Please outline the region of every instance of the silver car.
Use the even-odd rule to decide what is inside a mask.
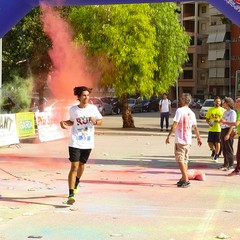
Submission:
[[[199,117],[200,119],[204,119],[206,118],[206,114],[209,108],[213,107],[214,105],[214,99],[206,99],[203,104],[201,108],[199,113]]]
[[[112,115],[113,113],[113,109],[112,105],[108,103],[103,101],[101,98],[91,97],[89,100],[90,103],[96,106],[97,106],[97,107],[99,111],[103,116],[106,115]]]

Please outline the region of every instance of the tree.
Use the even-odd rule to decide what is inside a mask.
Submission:
[[[180,25],[176,13],[177,5],[173,3],[162,3],[158,4],[146,4],[134,5],[75,7],[70,14],[70,19],[76,33],[75,40],[86,45],[89,51],[89,54],[97,56],[102,72],[102,77],[101,86],[112,87],[115,89],[115,93],[122,99],[123,107],[123,127],[135,127],[131,113],[127,103],[128,96],[138,93],[143,97],[148,97],[155,93],[162,93],[168,91],[169,88],[175,84],[177,76],[182,72],[182,65],[187,59],[187,48],[189,44],[189,38]]]
[[[187,52],[190,41],[190,38],[179,23],[178,17],[179,16],[175,13],[179,11],[175,3],[165,3],[163,4],[152,4],[150,5],[153,10],[152,19],[153,19],[153,23],[156,28],[156,35],[157,39],[156,43],[156,48],[158,53],[155,59],[158,67],[156,69],[154,78],[156,82],[154,89],[154,92],[159,93],[169,92],[168,91],[170,87],[175,85],[176,80],[179,75],[183,71],[182,67],[184,63],[188,61],[188,56]]]
[[[155,47],[156,39],[156,33],[155,28],[151,23],[151,7],[147,4],[133,5],[80,7],[73,8],[70,18],[75,30],[77,41],[86,43],[90,54],[97,55],[103,72],[102,85],[109,87],[113,87],[117,96],[121,97],[123,105],[123,127],[135,127],[130,108],[128,106],[127,100],[128,96],[138,93],[142,96],[150,96],[153,92],[154,83],[153,80],[156,65],[153,58],[157,55]]]
[[[45,86],[49,70],[52,64],[49,56],[48,51],[51,46],[51,41],[47,38],[42,29],[42,23],[39,18],[40,14],[40,8],[35,8],[27,15],[3,37],[3,84],[7,85],[10,84],[14,85],[18,83],[17,79],[31,79],[34,81],[32,91],[37,91],[39,94],[40,101],[43,97],[43,90]],[[26,94],[25,97],[27,98],[31,97],[31,94]]]

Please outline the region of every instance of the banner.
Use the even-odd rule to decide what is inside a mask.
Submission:
[[[39,113],[35,113],[36,122],[38,130],[39,140],[42,142],[55,140],[63,138],[67,136],[68,131],[63,131],[65,130],[61,129],[59,122],[55,121],[54,122],[54,118],[50,112],[37,112]]]
[[[240,0],[209,0],[207,1],[221,12],[234,23],[240,27]]]
[[[32,112],[24,112],[22,113],[16,113],[16,122],[18,137],[22,137],[31,136],[35,135],[35,130],[34,117],[34,113]]]
[[[0,39],[29,12],[31,11],[33,7],[37,7],[42,3],[53,6],[69,6],[90,5],[116,4],[129,4],[146,3],[169,2],[180,2],[177,0],[117,0],[66,0],[62,1],[56,0],[0,0]],[[239,10],[240,0],[208,0],[208,2],[220,11],[233,22],[240,27],[240,12]],[[200,0],[195,0],[195,2],[200,2]],[[186,0],[182,0],[181,2],[188,1]]]
[[[4,146],[14,144],[18,144],[19,142],[19,140],[16,127],[16,123],[15,114],[1,114],[0,117],[0,146]]]

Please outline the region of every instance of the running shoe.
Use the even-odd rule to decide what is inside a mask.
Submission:
[[[183,182],[185,180],[180,179],[177,183],[177,186],[180,186]]]
[[[215,154],[215,150],[212,150],[211,158],[214,159]]]
[[[225,170],[227,167],[223,165],[218,168],[220,170]]]
[[[240,175],[240,172],[235,170],[233,171],[232,172],[227,175],[229,176],[233,176]]]
[[[75,200],[74,196],[69,196],[67,202],[68,205],[74,205],[72,204],[76,201]]]
[[[79,186],[75,186],[74,190],[74,194],[77,194],[79,191]]]
[[[189,181],[182,180],[181,184],[179,183],[178,187],[185,188],[189,187],[191,185]]]
[[[219,155],[217,154],[215,154],[214,159],[213,158],[214,162],[218,162]]]
[[[228,166],[230,167],[227,167],[223,170],[226,171],[231,171],[235,168],[232,166]]]

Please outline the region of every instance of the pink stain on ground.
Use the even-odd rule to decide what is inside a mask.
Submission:
[[[67,22],[65,22],[53,8],[48,6],[43,5],[41,6],[42,12],[42,21],[44,26],[43,28],[45,32],[52,41],[52,48],[49,52],[54,68],[48,81],[48,85],[52,92],[54,96],[58,99],[73,99],[73,88],[77,86],[84,85],[89,87],[93,87],[97,85],[98,77],[99,76],[97,72],[94,73],[89,71],[90,66],[87,61],[85,53],[85,48],[82,46],[77,46],[73,42],[73,34]]]

